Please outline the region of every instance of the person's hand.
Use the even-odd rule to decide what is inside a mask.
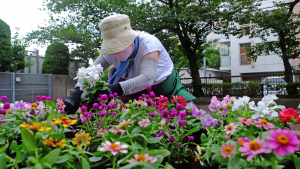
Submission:
[[[96,92],[95,97],[95,98],[99,97],[100,94],[103,94],[101,95],[105,94],[109,97],[110,94],[116,93],[120,96],[121,95],[123,95],[123,91],[122,88],[119,83],[115,83],[117,84],[113,84],[107,85],[108,89],[106,90],[100,90]]]
[[[80,105],[81,98],[81,94],[84,92],[80,90],[79,87],[76,87],[72,93],[71,95],[66,98],[65,97],[64,103],[66,107],[65,106],[65,110],[66,114],[74,114],[78,109]]]

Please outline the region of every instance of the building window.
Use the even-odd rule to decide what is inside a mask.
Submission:
[[[246,55],[247,51],[246,53],[246,47],[251,45],[249,44],[251,43],[247,43],[245,44],[240,44],[240,61],[241,65],[251,65],[251,61],[249,61],[247,56]]]
[[[209,74],[209,77],[211,77],[211,74]]]

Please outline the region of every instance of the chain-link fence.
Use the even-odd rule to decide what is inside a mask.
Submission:
[[[33,102],[35,101],[35,97],[38,95],[52,96],[52,79],[51,74],[34,74],[18,73],[0,72],[0,96],[5,95],[8,97],[8,102],[12,103],[13,102],[17,101],[22,100],[25,102]]]

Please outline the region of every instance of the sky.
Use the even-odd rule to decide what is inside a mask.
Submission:
[[[48,21],[48,15],[46,11],[43,11],[43,4],[42,0],[0,0],[0,19],[1,19],[9,25],[11,30],[11,34],[12,38],[14,36],[16,31],[15,27],[19,27],[20,28],[19,33],[19,37],[25,37],[27,33],[31,32],[32,30],[36,30],[38,29],[38,25],[42,26],[46,24],[44,20]],[[32,45],[26,49],[30,51],[34,48],[40,49],[39,50],[39,55],[45,55],[45,53],[47,46],[41,47],[42,46]],[[41,10],[38,9],[41,8]]]

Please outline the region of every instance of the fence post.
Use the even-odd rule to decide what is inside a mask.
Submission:
[[[15,101],[15,73],[12,73],[12,100],[14,104]]]
[[[48,74],[50,75],[48,76],[49,78],[49,82],[48,80],[49,86],[48,84],[49,88],[49,96],[52,97],[52,74]]]
[[[261,84],[261,90],[260,94],[261,92],[261,97],[264,97],[264,91],[263,87],[264,89],[264,84]]]

